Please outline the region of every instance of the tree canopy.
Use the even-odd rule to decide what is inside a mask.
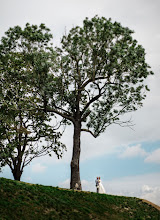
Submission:
[[[94,17],[92,20],[85,19],[82,27],[75,27],[65,36],[63,36],[61,43],[62,47],[57,49],[57,65],[54,71],[57,76],[54,86],[57,90],[57,96],[53,95],[52,107],[56,109],[61,108],[59,111],[65,117],[74,123],[74,115],[78,107],[81,114],[81,121],[85,122],[87,130],[96,137],[107,128],[106,127],[113,123],[121,123],[119,116],[127,112],[133,111],[142,106],[142,102],[145,97],[145,90],[148,90],[148,86],[143,83],[145,78],[152,73],[145,61],[145,52],[143,47],[137,43],[137,41],[132,38],[133,31],[127,28],[122,27],[119,22],[112,23],[110,19]]]
[[[15,28],[11,28],[6,32],[6,36],[2,38],[0,46],[0,162],[1,166],[5,166],[7,164],[10,168],[15,179],[20,180],[24,167],[28,165],[35,157],[39,157],[47,154],[51,155],[54,151],[58,157],[61,157],[65,147],[60,141],[61,133],[56,131],[60,124],[53,125],[57,120],[53,120],[53,114],[45,114],[44,107],[40,109],[38,106],[44,105],[39,97],[38,93],[32,85],[33,77],[35,77],[37,85],[41,85],[41,81],[44,80],[50,66],[49,57],[52,56],[52,47],[49,47],[49,42],[52,36],[49,32],[49,29],[42,24],[39,26],[26,24],[24,30],[17,26]],[[51,118],[52,119],[52,126],[51,123]]]

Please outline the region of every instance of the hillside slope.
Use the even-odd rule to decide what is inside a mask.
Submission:
[[[137,198],[117,196],[99,194],[87,192],[81,192],[70,190],[66,190],[48,186],[37,185],[33,185],[21,182],[0,178],[0,220],[39,220],[43,219],[47,220],[56,219],[54,220],[63,219],[81,219],[85,220],[90,219],[98,220],[102,219],[115,220],[131,219],[144,220],[150,219],[151,220],[160,220],[160,211],[149,204]]]

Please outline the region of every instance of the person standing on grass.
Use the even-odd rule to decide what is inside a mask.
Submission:
[[[96,185],[96,192],[99,193],[99,177],[97,177],[96,181],[95,179]]]
[[[97,193],[101,193],[102,194],[106,193],[102,183],[100,177],[97,177],[96,182],[95,180],[96,183]]]

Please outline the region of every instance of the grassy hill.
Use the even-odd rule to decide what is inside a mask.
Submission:
[[[39,220],[43,219],[47,220],[56,219],[54,220],[63,219],[73,219],[77,220],[81,219],[84,220],[91,219],[98,220],[102,219],[109,220],[121,220],[125,219],[144,220],[150,219],[151,220],[160,220],[160,211],[148,203],[144,202],[140,199],[129,197],[115,196],[109,195],[105,195],[87,192],[81,192],[70,190],[66,190],[48,186],[36,185],[29,184],[22,182],[14,181],[2,178],[0,178],[0,220]]]

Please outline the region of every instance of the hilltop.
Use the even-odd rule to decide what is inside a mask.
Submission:
[[[90,219],[98,220],[102,219],[113,220],[126,220],[130,219],[145,220],[149,219],[152,220],[156,220],[160,219],[160,210],[159,210],[141,199],[131,197],[115,196],[103,194],[99,194],[91,192],[87,192],[70,190],[62,189],[55,187],[31,184],[26,183],[7,179],[3,178],[0,178],[0,220],[47,220],[56,219],[54,220],[63,219],[77,219],[75,220],[81,219],[85,220]]]

